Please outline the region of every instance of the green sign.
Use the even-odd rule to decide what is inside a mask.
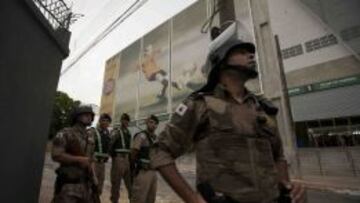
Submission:
[[[359,84],[360,84],[360,75],[355,75],[357,76],[354,76],[332,80],[316,83],[298,87],[288,89],[288,92],[289,96],[292,96],[304,94],[312,92],[325,90],[348,86]]]
[[[306,86],[300,86],[302,87],[297,87],[289,89],[288,88],[288,92],[289,96],[300,95],[300,94],[304,94],[308,92],[309,92],[308,87]]]
[[[316,84],[313,85],[313,87],[314,91],[318,91],[335,88],[340,87],[348,86],[358,84],[360,84],[360,76],[352,76],[354,77],[349,77],[336,80],[329,81]]]

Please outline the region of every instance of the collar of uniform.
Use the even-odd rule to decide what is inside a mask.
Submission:
[[[214,92],[214,96],[225,99],[226,98],[230,95],[227,94],[229,94],[225,87],[221,84],[219,84],[215,87]]]
[[[145,130],[145,133],[150,136],[151,139],[156,139],[156,134],[154,133],[149,132],[148,130]]]
[[[99,131],[98,132],[107,134],[108,130],[107,128],[104,129],[100,127],[95,128]]]
[[[237,100],[232,97],[224,85],[220,84],[218,84],[215,89],[214,91],[214,95],[219,98],[226,99],[230,99],[238,103],[240,103]],[[243,99],[242,103],[245,103],[249,101],[250,100],[254,100],[255,96],[254,94],[245,87],[245,95]]]
[[[120,130],[124,132],[128,132],[129,131],[127,127],[125,127],[121,126],[120,129]]]
[[[79,132],[83,135],[86,135],[87,133],[86,128],[85,128],[78,124],[76,124],[72,127],[77,131]]]

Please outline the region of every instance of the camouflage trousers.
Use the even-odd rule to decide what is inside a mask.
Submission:
[[[80,184],[64,184],[61,189],[59,193],[54,196],[53,203],[94,203],[95,201],[93,198],[91,190],[87,185],[83,183],[78,183]]]
[[[103,162],[95,162],[95,173],[97,178],[98,184],[98,193],[101,194],[102,194],[104,184],[105,174],[105,163]]]
[[[128,156],[127,154],[120,154],[112,158],[111,177],[111,195],[110,199],[112,203],[116,203],[119,201],[120,195],[120,188],[122,179],[124,180],[126,188],[128,192],[128,197],[132,196],[131,195],[131,177],[130,166]]]
[[[157,176],[156,171],[152,170],[140,170],[138,175],[134,178],[132,190],[132,194],[130,202],[133,203],[154,203],[156,199],[157,183]]]

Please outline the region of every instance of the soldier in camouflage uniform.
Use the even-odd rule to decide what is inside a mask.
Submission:
[[[56,170],[57,176],[55,187],[55,193],[53,201],[55,203],[96,203],[98,199],[96,195],[97,191],[94,191],[91,166],[91,157],[93,156],[94,146],[94,142],[93,137],[88,134],[86,127],[91,125],[94,118],[94,114],[91,107],[87,106],[80,106],[73,111],[72,118],[72,127],[65,128],[58,132],[53,141],[52,153],[51,151],[53,160],[60,163],[60,167]]]
[[[151,169],[150,166],[149,151],[155,140],[156,136],[155,131],[158,125],[159,121],[157,117],[152,114],[146,121],[147,129],[138,133],[134,136],[131,155],[131,160],[133,165],[135,165],[133,173],[134,177],[132,188],[132,192],[131,203],[154,203],[156,198],[157,184],[157,180],[156,171]]]
[[[129,199],[131,195],[131,177],[129,157],[131,144],[131,134],[128,127],[130,120],[130,116],[124,113],[121,117],[121,126],[115,127],[111,133],[110,153],[112,158],[111,177],[111,196],[110,198],[112,203],[118,203],[120,196],[120,188],[122,179],[124,180],[126,188],[128,192]]]
[[[277,129],[275,118],[278,109],[268,101],[255,95],[246,89],[244,85],[247,80],[257,77],[254,58],[255,52],[255,46],[251,43],[246,43],[234,38],[227,40],[218,48],[209,54],[208,59],[212,67],[207,84],[201,89],[194,93],[179,106],[164,130],[159,136],[151,152],[151,162],[153,167],[157,169],[169,184],[185,202],[193,203],[206,202],[213,202],[234,203],[238,202],[255,203],[267,203],[279,201],[279,184],[286,185],[294,202],[303,202],[304,192],[301,185],[290,183],[287,170],[287,164],[284,158],[283,147]],[[181,176],[176,167],[174,160],[192,147],[195,148],[197,163],[197,193],[192,189]]]
[[[105,113],[100,115],[99,122],[96,128],[90,128],[89,131],[95,141],[95,150],[94,154],[95,166],[95,171],[98,182],[98,193],[101,194],[103,189],[104,182],[105,176],[105,165],[107,162],[109,158],[110,135],[110,132],[108,128],[111,122],[111,116]]]

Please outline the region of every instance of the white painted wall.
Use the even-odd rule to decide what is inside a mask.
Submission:
[[[304,5],[298,0],[269,0],[270,15],[273,32],[279,36],[281,48],[284,49],[301,43],[303,46],[304,54],[284,60],[285,71],[288,72],[310,66],[351,55],[351,53],[340,43],[308,53],[306,52],[304,44],[305,42],[328,34],[332,34],[331,30],[324,24]]]

